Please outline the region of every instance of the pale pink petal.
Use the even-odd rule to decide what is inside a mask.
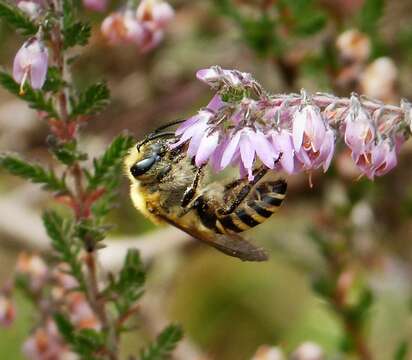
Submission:
[[[33,60],[31,67],[30,75],[31,85],[33,89],[40,89],[45,82],[47,74],[48,66],[48,53],[45,47]]]
[[[174,10],[169,3],[165,2],[161,2],[154,5],[153,8],[152,12],[153,20],[156,24],[156,25],[160,27],[164,27],[169,24],[172,19],[174,18],[174,14],[175,14]]]
[[[240,132],[236,132],[231,138],[223,153],[222,157],[221,164],[222,169],[226,167],[231,163],[238,148],[240,137]]]
[[[268,168],[273,169],[274,165],[275,152],[273,148],[263,133],[259,131],[250,133],[250,139],[253,144],[255,150],[257,155],[260,159]]]
[[[24,60],[26,56],[27,58],[27,51],[24,44],[17,52],[13,62],[13,77],[16,82],[19,83],[22,81],[25,70],[24,67]]]
[[[219,75],[218,75],[217,71],[213,68],[205,68],[207,69],[202,69],[197,71],[196,76],[198,79],[206,83],[207,83],[211,80],[217,79]]]
[[[198,151],[197,151],[195,159],[196,166],[200,167],[202,165],[206,163],[218,145],[219,133],[215,131],[211,134],[205,134],[202,139],[199,145]]]
[[[255,156],[255,148],[253,143],[252,145],[252,140],[250,137],[250,133],[253,131],[247,130],[246,131],[242,131],[242,132],[239,143],[239,147],[240,151],[241,159],[246,169],[251,169],[253,165],[253,163]]]
[[[283,168],[287,173],[292,174],[294,173],[294,150],[291,135],[287,131],[283,131],[280,133],[276,133],[272,134],[272,140],[275,148],[278,152],[282,153],[282,158],[281,156],[280,162]]]
[[[215,172],[219,172],[223,169],[221,165],[222,157],[227,145],[229,141],[227,137],[220,142],[211,156],[210,159],[209,163],[212,168]]]
[[[224,106],[225,103],[222,101],[220,95],[216,94],[212,99],[207,106],[207,109],[209,109],[215,112],[217,111]]]
[[[196,130],[193,135],[190,141],[189,146],[187,152],[190,157],[194,157],[196,154],[200,145],[200,143],[205,132],[207,128],[207,127],[206,123],[202,129],[199,125],[199,127],[194,129]]]
[[[326,133],[325,138],[320,151],[320,157],[323,162],[323,169],[325,173],[329,167],[333,157],[334,152],[335,142],[334,134],[332,130],[328,130]]]
[[[293,137],[293,142],[296,153],[297,152],[301,149],[303,141],[304,129],[305,129],[306,121],[306,116],[304,111],[297,111],[294,116],[293,119],[293,131],[292,129]]]

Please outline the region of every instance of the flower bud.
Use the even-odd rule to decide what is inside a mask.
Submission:
[[[107,0],[83,0],[83,3],[84,7],[92,11],[100,12],[104,12],[106,10],[108,3],[107,5]]]
[[[137,20],[132,11],[128,10],[122,13],[120,12],[113,13],[104,19],[101,26],[101,30],[104,37],[113,45],[127,43],[133,43],[139,45],[142,43],[145,31],[141,24]]]
[[[371,45],[370,40],[368,36],[355,29],[351,29],[346,31],[339,35],[336,45],[341,54],[342,58],[349,61],[358,62],[365,62],[369,58],[371,51]]]
[[[398,70],[393,60],[387,57],[381,57],[372,62],[364,71],[361,77],[360,84],[364,94],[369,97],[384,101],[389,101],[394,100],[396,82],[398,74]]]
[[[13,65],[13,77],[16,82],[20,83],[20,93],[24,94],[24,85],[27,80],[33,89],[40,89],[43,85],[46,79],[48,64],[48,50],[41,41],[36,38],[31,38],[23,44],[23,45],[16,54]]]
[[[320,347],[320,346],[315,343],[311,342],[306,342],[302,344],[293,352],[293,353],[291,357],[292,360],[322,360],[324,359],[324,355],[323,351]]]
[[[136,14],[138,20],[143,23],[149,23],[156,28],[163,28],[170,23],[170,22],[174,17],[174,11],[172,7],[167,2],[160,0],[142,0],[137,9]]]
[[[252,358],[251,360],[282,360],[286,359],[281,349],[277,347],[276,347],[263,346],[259,347],[255,354]]]
[[[17,274],[27,276],[29,281],[29,285],[33,290],[37,290],[41,288],[46,280],[48,273],[48,268],[44,261],[40,257],[36,255],[31,255],[24,252],[19,255],[17,260],[16,269]]]

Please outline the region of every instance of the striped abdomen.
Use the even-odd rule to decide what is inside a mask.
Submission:
[[[253,191],[253,195],[251,199],[242,204],[231,214],[219,217],[216,221],[216,226],[222,233],[226,232],[226,230],[234,232],[241,232],[251,228],[261,223],[262,223],[277,211],[286,195],[287,183],[283,180],[278,180],[274,182],[266,182],[261,184]]]

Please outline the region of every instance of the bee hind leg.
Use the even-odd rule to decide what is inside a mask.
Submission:
[[[264,165],[255,170],[253,182],[246,179],[239,179],[234,181],[230,183],[225,186],[225,193],[224,197],[226,200],[235,192],[234,196],[234,200],[226,208],[222,208],[218,210],[218,216],[222,216],[230,214],[238,207],[249,194],[253,187],[255,185],[261,180],[268,170]],[[239,186],[241,188],[236,191]]]

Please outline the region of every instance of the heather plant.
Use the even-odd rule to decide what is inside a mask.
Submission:
[[[103,241],[110,227],[106,222],[105,218],[113,207],[120,176],[122,159],[133,142],[131,136],[124,134],[117,136],[100,157],[93,160],[92,168],[85,166],[88,155],[78,146],[79,134],[82,126],[92,120],[109,102],[109,90],[104,82],[98,82],[82,89],[75,86],[71,76],[71,66],[74,60],[69,55],[72,48],[86,45],[91,34],[91,24],[77,20],[80,5],[69,0],[46,2],[20,2],[16,5],[1,1],[0,6],[0,16],[23,35],[26,39],[14,59],[12,75],[2,69],[0,76],[0,82],[3,87],[36,110],[39,120],[48,124],[50,133],[47,139],[49,151],[57,164],[52,168],[47,168],[11,152],[0,156],[0,166],[12,174],[43,186],[59,204],[64,205],[66,209],[60,211],[53,209],[45,211],[42,218],[53,249],[53,255],[50,263],[38,255],[23,253],[19,257],[14,278],[15,286],[26,295],[38,312],[34,328],[23,345],[22,351],[28,359],[58,359],[78,357],[85,359],[119,359],[119,346],[122,335],[130,330],[129,321],[138,311],[137,303],[143,293],[145,270],[137,250],[131,249],[125,258],[123,267],[117,275],[106,274],[98,262],[98,252],[104,245]],[[148,348],[142,349],[138,359],[164,359],[173,349],[182,336],[180,326],[170,324]],[[1,299],[1,323],[8,326],[16,315],[10,299],[13,289],[11,283],[4,289]],[[165,22],[162,10],[153,9],[145,1],[140,4],[136,17],[150,18],[153,14],[154,20],[142,30],[147,31],[157,24]],[[150,35],[145,35],[143,42],[146,49],[153,41]],[[102,9],[103,5],[87,2],[85,6]],[[160,3],[168,12],[168,19],[174,12],[164,3]]]

